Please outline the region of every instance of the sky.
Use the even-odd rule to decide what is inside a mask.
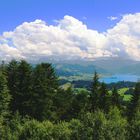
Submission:
[[[64,15],[69,15],[83,21],[89,28],[96,29],[99,31],[104,31],[115,24],[117,22],[115,21],[113,22],[109,21],[107,17],[112,17],[110,16],[118,17],[118,19],[120,19],[122,15],[130,13],[136,13],[140,11],[140,0],[0,0],[0,30],[1,34],[2,32],[12,30],[17,26],[21,24],[26,21],[31,22],[29,21],[33,21],[37,19],[45,20],[46,22],[51,23],[55,20],[56,20],[60,19],[64,17]]]
[[[0,0],[0,59],[9,60],[13,58],[21,58],[26,59],[32,61],[63,58],[70,59],[86,59],[93,60],[100,57],[122,57],[140,61],[140,0]]]

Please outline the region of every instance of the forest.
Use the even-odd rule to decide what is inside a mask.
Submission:
[[[118,92],[118,88],[115,87],[115,85],[110,86],[110,88],[104,83],[99,82],[99,76],[97,72],[93,73],[93,79],[88,91],[84,90],[78,91],[76,93],[71,85],[67,89],[63,89],[60,85],[59,78],[56,73],[51,63],[41,63],[34,66],[24,60],[19,61],[13,60],[11,62],[7,63],[2,62],[0,66],[0,140],[140,140],[140,82],[135,83],[133,91],[131,100],[127,101],[124,101]]]

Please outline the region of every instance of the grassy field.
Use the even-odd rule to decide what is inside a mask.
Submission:
[[[122,88],[118,90],[119,95],[120,94],[124,101],[130,101],[132,96],[133,95],[127,94],[124,93],[130,89],[128,88]],[[88,90],[84,88],[74,88],[75,93],[76,92],[80,92],[82,91],[85,92],[83,91],[88,92]],[[71,83],[67,83],[61,86],[61,87],[66,90],[67,89],[70,87],[72,87]],[[109,91],[110,94],[113,92]]]
[[[66,90],[73,85],[71,83],[67,83],[61,86],[61,88],[65,90]]]
[[[126,101],[132,100],[131,99],[132,95],[128,94],[126,94],[124,93],[130,89],[128,88],[122,88],[118,90],[119,93],[122,97],[123,95],[123,100]]]
[[[77,92],[90,92],[85,88],[75,88],[74,91]]]
[[[83,80],[92,80],[93,76],[93,74],[78,74],[80,75],[71,76],[65,77],[67,76],[60,76],[60,80],[61,79],[72,81]]]

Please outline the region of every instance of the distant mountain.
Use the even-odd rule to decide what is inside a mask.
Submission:
[[[123,74],[128,73],[129,74],[136,75],[140,75],[140,63],[138,62],[139,63],[129,65],[121,68],[120,70],[119,68],[119,72]]]
[[[96,71],[100,74],[105,75],[124,74],[127,74],[140,75],[140,63],[139,61],[135,61],[126,59],[116,58],[108,58],[104,59],[98,59],[94,61],[77,61],[69,61],[53,62],[58,75],[61,76],[74,76],[88,74],[93,74],[95,70]]]
[[[73,76],[85,74],[92,74],[96,71],[101,74],[103,73],[106,74],[108,73],[106,70],[100,67],[96,66],[93,64],[87,64],[83,62],[83,65],[82,63],[78,64],[74,64],[68,63],[55,64],[55,68],[56,70],[58,75],[63,76]]]
[[[94,62],[92,62],[96,65],[94,66],[98,66],[102,68],[103,68],[111,74],[129,74],[136,75],[140,75],[140,61],[136,61],[125,59],[116,58],[114,59],[98,60]]]
[[[127,75],[128,72],[126,70],[126,66],[129,70],[129,67],[131,67],[136,64],[140,64],[140,62],[135,61],[126,59],[116,58],[109,58],[107,59],[100,59],[93,62],[95,66],[101,67],[102,68],[106,70],[111,74],[120,74],[126,72]],[[133,71],[136,69],[132,69]]]

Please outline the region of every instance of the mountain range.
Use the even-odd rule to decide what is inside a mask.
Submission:
[[[121,74],[126,75],[124,74],[136,75],[140,76],[140,61],[135,61],[126,59],[116,58],[108,58],[104,59],[97,59],[94,61],[79,60],[73,61],[67,61],[53,62],[53,63],[58,75],[61,76],[67,76],[65,77],[74,76],[89,74],[87,75],[92,74],[96,71],[100,74],[105,76],[106,75],[110,75]]]

